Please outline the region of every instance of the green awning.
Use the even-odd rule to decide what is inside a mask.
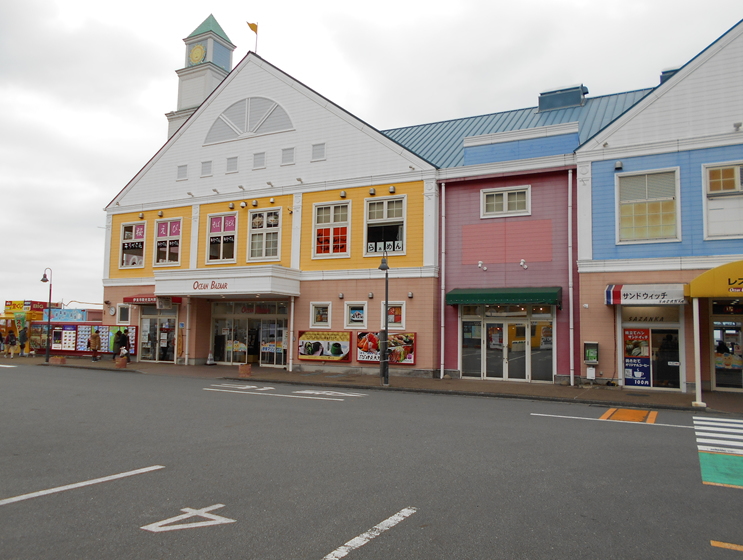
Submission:
[[[446,294],[446,305],[476,305],[480,304],[501,305],[535,304],[550,305],[556,305],[561,309],[562,295],[562,287],[520,287],[518,288],[492,288],[470,289],[454,289]]]

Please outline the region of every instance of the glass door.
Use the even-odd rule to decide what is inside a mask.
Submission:
[[[743,326],[741,322],[732,320],[720,321],[715,320],[713,324],[714,336],[712,353],[714,357],[715,388],[722,389],[743,389]]]
[[[260,365],[273,366],[280,366],[285,365],[286,361],[285,337],[286,329],[286,320],[280,319],[265,319],[260,321]]]
[[[226,318],[214,319],[213,350],[213,357],[215,362],[227,363],[231,363],[232,357],[232,320]]]
[[[481,321],[462,321],[462,339],[461,343],[462,359],[462,376],[471,377],[482,377],[482,358]]]
[[[175,359],[175,332],[176,330],[174,318],[157,318],[158,336],[158,354],[157,361],[162,361],[173,362]]]
[[[487,341],[484,372],[484,378],[519,380],[527,380],[528,341],[526,337],[527,323],[523,322],[487,322],[486,327]]]
[[[495,378],[504,379],[505,363],[504,336],[504,323],[487,323],[486,328],[487,336],[485,378]]]
[[[151,318],[142,318],[140,325],[140,340],[139,359],[142,360],[153,361],[156,359],[157,339],[157,319]]]

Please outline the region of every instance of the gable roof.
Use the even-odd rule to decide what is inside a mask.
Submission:
[[[230,39],[227,36],[212,14],[210,14],[186,39],[211,31],[229,43],[231,43]]]
[[[534,107],[503,112],[380,131],[416,154],[440,168],[460,167],[464,165],[464,138],[489,134],[514,131],[573,122],[579,122],[579,139],[581,144],[642,99],[655,88],[639,90],[591,98],[587,98],[583,106],[566,108],[540,112]]]

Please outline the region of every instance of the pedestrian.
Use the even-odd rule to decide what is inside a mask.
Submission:
[[[6,334],[4,330],[5,329],[0,329],[0,354],[4,354],[4,342]]]
[[[89,340],[90,348],[92,352],[92,361],[95,362],[100,360],[98,353],[101,347],[101,340],[99,332],[99,329],[95,329],[95,332],[91,334]]]
[[[15,350],[16,350],[17,340],[15,333],[11,330],[8,331],[8,334],[5,339],[6,355],[9,354],[11,359],[13,359]]]
[[[24,326],[19,332],[18,337],[18,341],[20,353],[19,352],[20,357],[26,357],[25,351],[25,347],[28,340],[27,327]]]
[[[113,343],[113,362],[119,357],[120,351],[122,344],[122,331],[117,331],[114,336]]]
[[[130,353],[130,345],[129,332],[126,328],[121,336],[121,347],[125,348],[127,361],[129,363],[131,362]]]

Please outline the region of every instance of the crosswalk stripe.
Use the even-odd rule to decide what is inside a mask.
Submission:
[[[719,444],[723,444],[732,446],[736,447],[740,446],[743,447],[743,442],[738,442],[726,440],[709,439],[701,438],[697,438],[696,443]]]
[[[696,434],[697,437],[717,437],[735,440],[736,439],[743,440],[743,435],[735,435],[726,433],[712,432],[701,432],[697,431]]]
[[[726,419],[712,418],[707,418],[703,419],[693,418],[694,425],[729,425],[729,427],[736,426],[743,427],[743,420]]]
[[[721,453],[733,455],[739,455],[743,456],[743,449],[737,449],[717,447],[698,445],[698,452],[715,453]]]

